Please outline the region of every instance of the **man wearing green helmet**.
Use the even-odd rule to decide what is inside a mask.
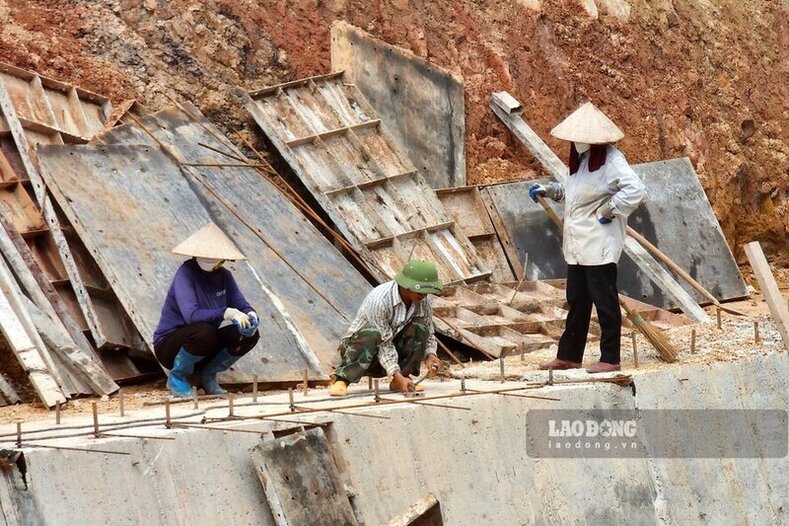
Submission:
[[[437,342],[435,338],[431,307],[426,295],[440,293],[443,287],[434,264],[428,261],[410,260],[392,280],[375,287],[367,296],[338,348],[341,356],[341,363],[335,370],[335,380],[330,387],[330,395],[335,396],[346,396],[348,384],[357,382],[365,375],[375,377],[391,376],[390,390],[403,392],[422,390],[421,386],[415,386],[409,375],[418,375],[421,361],[425,360],[431,374],[438,369],[439,361],[436,355]]]

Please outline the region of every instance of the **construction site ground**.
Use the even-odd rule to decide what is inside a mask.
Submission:
[[[721,311],[721,330],[717,327],[715,306],[705,308],[713,321],[707,324],[696,324],[673,328],[665,331],[672,343],[679,351],[679,361],[675,363],[664,363],[642,335],[637,333],[638,369],[634,365],[631,335],[632,328],[622,327],[622,374],[643,374],[648,372],[721,362],[729,362],[786,351],[769,311],[758,289],[748,288],[753,291],[748,299],[726,303],[726,305],[747,314],[747,318]],[[502,380],[500,361],[477,360],[471,359],[462,366],[453,363],[444,355],[445,367],[439,378],[424,382],[428,392],[457,388],[457,380],[461,378],[474,379],[492,383],[490,389],[498,389]],[[547,381],[547,372],[539,370],[539,363],[555,358],[556,350],[554,346],[520,355],[507,356],[503,359],[506,382]],[[161,406],[170,396],[163,376],[157,380],[122,387],[124,409],[130,411]],[[120,404],[118,394],[111,397],[94,398],[88,397],[73,399],[61,408],[62,419],[92,415],[92,403],[97,403],[98,412],[105,415],[118,414]],[[37,401],[0,408],[0,424],[46,420],[54,420],[55,414]],[[772,269],[784,297],[789,302],[789,269]],[[586,348],[584,364],[589,365],[599,358],[598,342],[590,342]],[[562,374],[572,378],[589,377],[583,370]],[[251,386],[233,391],[239,396],[249,395]],[[310,387],[310,392],[328,394],[324,386]],[[747,269],[742,269],[746,282],[756,282]],[[262,396],[282,395],[283,391],[262,391]],[[754,341],[754,322],[758,322],[759,342]],[[691,340],[695,331],[696,352],[691,354]],[[33,393],[19,389],[20,393],[33,398]],[[451,385],[443,386],[450,378],[454,380]],[[386,387],[385,382],[380,385],[383,391]]]

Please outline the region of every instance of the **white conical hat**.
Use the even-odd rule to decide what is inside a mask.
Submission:
[[[602,112],[591,103],[587,102],[580,107],[549,132],[555,137],[568,141],[591,144],[603,144],[614,143],[624,138],[624,133]]]
[[[217,225],[212,222],[209,223],[172,249],[173,253],[181,255],[206,258],[237,261],[247,259],[233,242]]]

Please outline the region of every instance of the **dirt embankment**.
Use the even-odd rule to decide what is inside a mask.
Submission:
[[[253,127],[239,103],[236,88],[255,88],[329,71],[329,27],[333,20],[344,19],[393,44],[398,45],[462,75],[466,82],[468,171],[471,183],[521,177],[540,168],[487,109],[490,92],[506,88],[523,102],[527,119],[557,152],[564,146],[548,137],[548,130],[583,100],[592,99],[627,132],[621,146],[633,163],[683,156],[691,157],[731,245],[761,239],[780,265],[789,265],[789,131],[789,6],[780,0],[681,2],[670,0],[531,0],[484,3],[456,0],[435,1],[287,0],[209,0],[200,2],[179,0],[0,0],[0,60],[85,86],[115,99],[136,98],[153,110],[168,104],[165,93],[191,100],[229,131]]]

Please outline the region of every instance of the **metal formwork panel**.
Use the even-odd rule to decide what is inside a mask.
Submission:
[[[213,219],[201,200],[194,192],[175,161],[157,147],[120,145],[45,146],[39,153],[42,172],[52,193],[101,269],[147,344],[152,347],[152,336],[175,271],[185,259],[169,252],[174,246]],[[277,301],[260,279],[269,270],[249,262],[238,262],[234,274],[242,291],[260,315],[262,337],[258,345],[223,375],[223,382],[251,382],[254,376],[265,383],[301,380],[307,369],[311,379],[325,379],[324,372],[292,327]],[[235,231],[228,234],[237,239]]]
[[[288,83],[251,93],[246,107],[259,125],[345,235],[363,255],[370,255],[377,264],[375,271],[380,279],[390,279],[410,257],[419,257],[435,261],[443,281],[450,283],[466,283],[489,278],[492,272],[485,268],[473,245],[445,209],[425,180],[394,141],[364,97],[354,86],[343,83],[341,75],[334,74]]]
[[[747,296],[747,291],[738,267],[691,163],[687,158],[669,160],[633,165],[634,170],[644,182],[647,196],[644,202],[628,219],[628,223],[721,301]],[[519,257],[528,254],[527,279],[546,279],[566,277],[566,264],[563,257],[561,235],[539,205],[532,202],[528,195],[528,189],[535,181],[520,181],[486,187],[482,193],[492,212],[498,216]],[[619,265],[618,286],[623,293],[657,307],[668,309],[677,307],[676,303],[650,280],[629,258],[622,258]],[[707,300],[685,282],[680,280],[679,285],[698,302],[703,303]],[[552,203],[558,214],[563,217],[563,204]]]
[[[478,255],[486,267],[492,270],[492,281],[498,283],[510,281],[516,278],[504,251],[495,228],[488,214],[486,206],[480,194],[479,188],[474,185],[454,188],[440,189],[435,191],[438,197],[451,217],[474,246]]]
[[[183,165],[193,190],[200,198],[219,226],[229,233],[247,258],[260,270],[259,277],[279,300],[310,348],[326,366],[338,365],[337,345],[371,287],[367,281],[279,190],[253,167],[239,166],[237,161],[221,154],[217,150],[243,160],[243,154],[191,105],[182,110],[169,109],[138,119],[136,123],[118,127],[95,138],[106,143],[140,144],[147,143],[156,146],[156,141],[162,141]],[[232,166],[187,166],[190,164],[236,164]]]
[[[145,346],[109,287],[90,287],[89,282],[107,283],[103,276],[90,274],[97,269],[95,265],[76,265],[75,260],[87,261],[89,256],[79,257],[77,253],[86,253],[80,241],[64,218],[60,216],[48,197],[38,171],[35,148],[41,145],[87,142],[95,134],[101,131],[111,108],[109,100],[94,93],[8,65],[0,64],[0,114],[0,151],[12,167],[17,179],[5,182],[5,210],[19,230],[19,207],[34,210],[45,227],[33,230],[20,229],[41,267],[66,304],[79,329],[90,334],[105,364],[119,380],[139,376],[139,372],[126,356],[114,352],[119,349],[144,350]],[[12,196],[8,190],[14,182],[21,183]],[[85,346],[89,345],[82,335],[72,335]],[[37,207],[30,209],[34,199]]]

